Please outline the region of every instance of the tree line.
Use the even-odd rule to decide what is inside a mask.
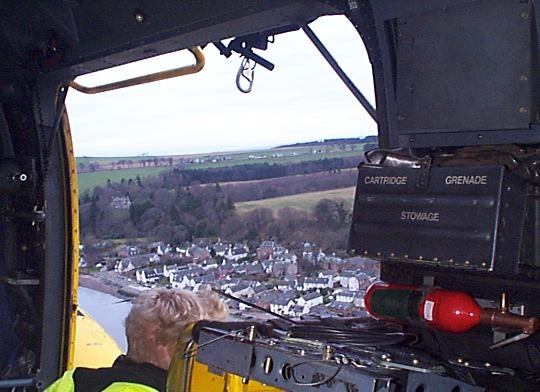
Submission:
[[[289,209],[280,210],[275,216],[271,210],[261,209],[241,215],[235,211],[234,202],[280,196],[288,194],[336,188],[353,185],[356,177],[356,171],[341,169],[357,165],[359,161],[337,158],[299,164],[280,165],[258,164],[250,165],[250,181],[278,173],[292,173],[297,175],[234,184],[202,183],[206,181],[243,176],[237,167],[215,169],[174,171],[157,176],[114,183],[85,192],[80,198],[80,223],[84,241],[88,243],[96,239],[127,238],[137,238],[144,237],[150,240],[160,240],[176,244],[187,242],[199,237],[220,237],[233,241],[248,241],[254,244],[270,237],[296,249],[303,241],[314,242],[322,246],[338,250],[345,249],[350,217],[342,202],[330,200],[321,200],[310,213]],[[330,172],[298,175],[322,168],[330,168]]]
[[[217,168],[199,169],[173,168],[174,169],[160,173],[163,183],[169,186],[187,186],[195,184],[201,184],[244,181],[248,181],[282,177],[314,173],[336,171],[344,169],[357,167],[362,158],[358,157],[345,157],[343,158],[326,158],[318,160],[284,164],[282,163],[256,163]]]

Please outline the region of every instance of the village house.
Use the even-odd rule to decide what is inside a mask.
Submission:
[[[298,299],[297,304],[303,307],[304,309],[304,314],[308,313],[311,308],[315,306],[323,304],[323,297],[320,293],[316,292],[306,294]]]
[[[196,245],[194,245],[187,250],[186,256],[191,257],[194,262],[201,262],[205,260],[207,260],[211,258],[210,252],[207,250]]]
[[[265,260],[260,262],[261,265],[265,273],[270,274],[272,273],[272,267],[274,263],[274,260],[268,259],[270,260]]]
[[[308,313],[303,306],[298,305],[294,305],[289,309],[288,314],[291,317],[296,317],[296,318],[300,317],[305,314]]]
[[[344,287],[348,288],[350,285],[350,281],[354,279],[355,279],[356,272],[351,270],[344,270],[340,272],[339,277],[339,282],[342,287]]]
[[[169,253],[171,249],[170,246],[165,245],[165,243],[161,241],[157,242],[155,242],[148,245],[148,252],[151,253],[155,253],[161,256],[165,254],[165,253]]]
[[[263,260],[272,259],[273,257],[274,248],[275,244],[274,241],[263,241],[259,247],[257,249],[257,259],[262,261]]]
[[[138,247],[133,245],[121,245],[116,248],[116,256],[120,258],[125,258],[138,255],[140,253]]]
[[[355,299],[356,295],[354,292],[346,291],[340,291],[335,293],[335,300],[339,302],[348,303],[353,303]]]
[[[276,299],[270,303],[270,311],[271,311],[278,314],[284,315],[288,315],[289,313],[290,308],[296,304],[292,298],[285,297],[281,297]]]
[[[248,275],[260,275],[264,274],[264,271],[261,265],[262,264],[254,263],[252,264],[248,264],[246,267],[245,274]]]
[[[317,319],[327,318],[336,316],[336,312],[335,312],[330,308],[326,305],[318,305],[311,308],[308,313],[303,316],[306,317],[313,317]]]
[[[160,261],[160,257],[156,254],[143,254],[145,255],[140,255],[128,257],[120,260],[116,263],[115,267],[115,271],[119,273],[125,273],[131,271],[135,269],[147,267],[151,264],[156,263]]]
[[[136,270],[136,281],[143,284],[155,284],[159,283],[160,279],[164,277],[164,276],[163,272],[157,269],[144,269],[140,270]]]
[[[378,277],[380,268],[380,262],[376,260],[371,259],[359,256],[356,256],[343,260],[343,266],[347,269],[365,273],[367,275],[373,277]]]
[[[224,256],[227,260],[232,260],[237,261],[245,258],[249,256],[248,255],[249,249],[245,246],[241,244],[237,244],[230,246],[227,252]]]
[[[291,253],[287,250],[284,251],[277,256],[275,258],[276,261],[281,261],[289,263],[296,263],[298,258],[294,253]]]
[[[331,288],[333,287],[333,283],[331,283],[330,279],[326,278],[320,278],[306,277],[303,282],[302,289],[303,291],[307,291],[313,289],[318,289]]]
[[[86,259],[85,259],[83,255],[80,255],[79,260],[79,267],[82,268],[86,268],[88,267],[88,263]]]
[[[341,258],[334,255],[330,255],[332,256],[325,256],[319,263],[320,266],[325,269],[330,269],[336,271],[341,271],[343,268],[343,261]]]
[[[193,278],[193,291],[198,291],[204,289],[203,286],[205,286],[205,288],[212,287],[214,287],[213,286],[215,282],[215,277],[212,273],[207,275],[199,276]]]
[[[209,251],[212,257],[219,256],[223,257],[227,253],[230,248],[230,245],[219,242],[215,244],[210,247]]]
[[[128,209],[131,207],[132,203],[131,199],[128,193],[124,196],[117,196],[113,197],[111,202],[110,205],[115,209]]]
[[[285,291],[293,289],[295,286],[295,282],[291,280],[279,280],[279,281],[275,283],[275,288],[278,290]]]
[[[349,280],[348,290],[357,291],[361,289],[365,289],[368,288],[371,283],[370,276],[369,276],[362,272],[360,272],[355,274],[355,276],[350,279]]]
[[[255,295],[252,301],[254,303],[260,307],[270,310],[270,304],[274,301],[278,299],[282,294],[282,292],[280,291],[265,291],[265,292]]]
[[[201,266],[205,271],[217,269],[218,268],[218,264],[216,260],[214,259],[209,259],[203,261]]]
[[[236,274],[243,275],[246,273],[247,269],[247,264],[245,263],[241,263],[243,264],[238,264],[233,267],[233,272]]]
[[[226,279],[222,279],[218,281],[221,290],[225,290],[230,287],[238,285],[241,281],[241,279],[227,277]]]
[[[232,286],[228,287],[225,291],[225,293],[233,296],[236,297],[245,296],[243,297],[253,296],[254,292],[250,285],[245,283],[246,282],[240,282],[240,283],[234,286]]]
[[[194,287],[195,283],[193,279],[193,277],[190,277],[186,274],[171,274],[169,278],[170,284],[172,288],[179,289],[185,289],[189,287]]]
[[[303,243],[302,259],[309,262],[313,262],[314,261],[313,254],[313,247],[311,243],[307,242]]]
[[[331,287],[334,287],[334,284],[339,282],[339,277],[336,271],[330,270],[323,270],[325,271],[321,271],[318,276],[321,278],[324,278],[329,280],[329,284],[331,284]]]
[[[295,277],[298,273],[298,266],[296,263],[292,263],[283,261],[277,261],[272,264],[271,276],[278,278],[282,278],[286,276]]]
[[[171,285],[175,288],[179,288],[194,287],[195,283],[194,284],[193,278],[204,275],[205,273],[204,269],[200,265],[190,264],[186,266],[179,267],[175,270],[169,270],[169,280]]]
[[[320,263],[325,259],[326,255],[323,251],[319,248],[308,243],[306,243],[303,250],[302,255],[303,260],[304,260],[314,265]]]
[[[170,265],[164,265],[163,268],[163,276],[167,278],[169,278],[169,277],[171,273],[175,273],[178,269],[178,265],[177,264],[174,264]]]
[[[254,297],[259,295],[269,290],[265,284],[259,284],[258,286],[252,287],[254,295],[253,295]]]
[[[335,312],[340,315],[347,315],[347,316],[352,314],[354,310],[354,307],[352,302],[344,302],[336,300],[328,304],[327,307]]]

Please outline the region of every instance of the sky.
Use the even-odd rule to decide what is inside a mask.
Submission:
[[[302,31],[277,35],[266,51],[255,51],[275,65],[274,71],[269,71],[260,66],[256,67],[252,93],[245,94],[237,90],[235,80],[241,59],[237,53],[227,59],[211,44],[204,49],[206,64],[202,71],[195,74],[94,95],[86,95],[70,89],[67,99],[67,107],[77,156],[121,156],[185,154],[244,150],[332,138],[359,137],[376,134],[376,125]],[[319,18],[310,25],[348,75],[373,105],[374,95],[371,68],[364,46],[356,30],[342,15]],[[76,81],[85,85],[92,86],[193,63],[193,55],[187,51],[174,53],[79,77]]]

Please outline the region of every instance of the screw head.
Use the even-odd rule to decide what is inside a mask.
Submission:
[[[139,23],[141,23],[145,21],[145,16],[142,12],[138,11],[134,14],[135,21]]]

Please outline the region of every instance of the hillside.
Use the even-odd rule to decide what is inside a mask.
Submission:
[[[353,143],[349,144],[332,144],[317,148],[309,147],[287,148],[278,148],[228,153],[150,157],[103,157],[95,158],[87,157],[77,158],[79,188],[80,194],[97,186],[105,186],[109,181],[113,183],[123,181],[135,180],[138,176],[142,178],[154,176],[160,173],[174,168],[193,169],[202,169],[217,168],[266,163],[273,164],[286,164],[298,162],[305,162],[336,158],[358,157],[362,156],[365,145],[360,143]]]
[[[323,199],[327,199],[344,202],[344,207],[347,211],[352,213],[352,209],[354,198],[355,187],[343,188],[325,191],[304,193],[290,196],[277,197],[261,200],[241,202],[235,203],[236,210],[241,214],[249,212],[259,208],[266,208],[270,209],[275,213],[283,208],[288,207],[308,212],[312,210],[319,201]]]

